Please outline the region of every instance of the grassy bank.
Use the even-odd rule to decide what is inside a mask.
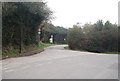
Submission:
[[[69,46],[65,46],[64,49],[69,49]]]
[[[27,56],[31,55],[44,51],[44,47],[52,46],[56,44],[43,43],[41,42],[39,46],[33,45],[28,46],[24,47],[24,50],[23,48],[22,53],[19,53],[19,50],[15,49],[11,50],[2,50],[5,52],[2,52],[2,59],[4,59],[14,57]]]
[[[120,54],[120,52],[101,52],[100,55],[101,53],[104,54]],[[77,51],[81,51],[88,52],[90,51],[82,50],[74,50]],[[66,46],[63,48],[68,49],[72,50],[68,47],[70,46]],[[95,52],[94,51],[94,53],[95,53]]]
[[[46,47],[56,45],[56,44],[44,43],[41,42],[40,45],[40,47]]]
[[[120,54],[120,52],[104,52],[102,53],[109,54]]]

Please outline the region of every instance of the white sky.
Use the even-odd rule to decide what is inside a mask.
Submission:
[[[119,0],[45,0],[50,8],[51,8],[52,11],[54,11],[54,15],[56,18],[51,22],[56,26],[62,26],[67,28],[71,27],[78,22],[82,25],[88,22],[94,23],[100,19],[102,19],[104,22],[108,20],[112,23],[118,23],[118,4]]]

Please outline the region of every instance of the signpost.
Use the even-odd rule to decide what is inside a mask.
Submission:
[[[41,31],[42,30],[38,29],[38,46],[40,46],[40,37]]]
[[[51,43],[53,43],[53,35],[51,35],[50,42]]]
[[[38,30],[38,46],[40,46],[40,38],[41,30],[44,25],[45,24],[40,24]]]

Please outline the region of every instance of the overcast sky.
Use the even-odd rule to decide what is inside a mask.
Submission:
[[[52,11],[54,11],[54,17],[55,15],[56,19],[52,20],[52,23],[56,26],[63,26],[68,28],[73,26],[73,24],[76,24],[78,22],[82,24],[80,25],[82,25],[88,22],[94,23],[100,19],[102,19],[104,22],[108,20],[113,23],[118,23],[118,4],[119,0],[45,0],[50,8],[51,8]]]

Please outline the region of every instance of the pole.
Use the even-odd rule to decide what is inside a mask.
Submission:
[[[38,47],[40,47],[40,35],[38,33]]]
[[[38,46],[40,46],[40,36],[41,32],[39,30],[38,32]]]

